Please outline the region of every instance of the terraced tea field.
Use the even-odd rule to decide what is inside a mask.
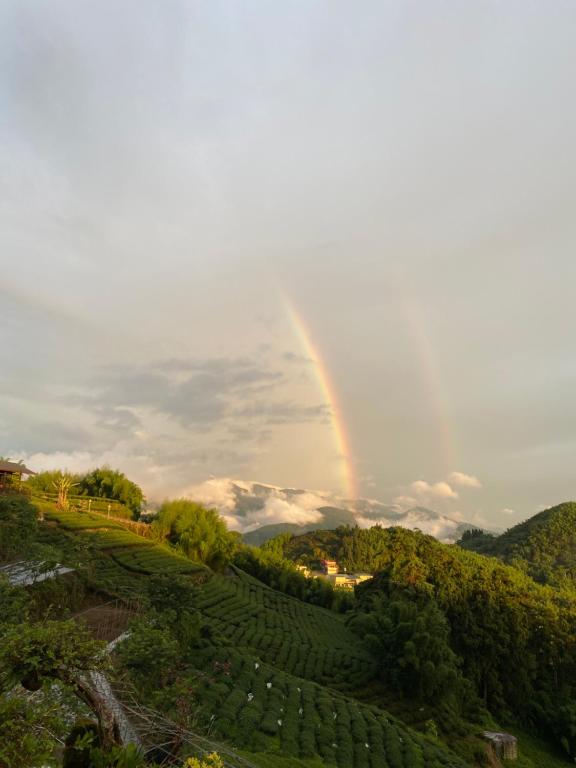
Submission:
[[[79,541],[103,553],[121,567],[132,572],[146,575],[157,574],[189,574],[205,570],[203,566],[193,562],[162,544],[155,544],[151,539],[142,537],[124,528],[122,523],[107,519],[100,515],[77,511],[62,511],[46,505],[43,510],[45,520],[57,523],[60,528],[75,535]]]
[[[358,702],[334,691],[277,670],[245,652],[223,651],[212,661],[213,675],[211,680],[206,679],[199,693],[205,711],[204,716],[218,735],[237,747],[248,749],[254,753],[264,752],[300,759],[321,758],[322,764],[348,768],[462,768],[465,764],[443,747],[409,729],[384,711]]]
[[[234,578],[215,576],[202,587],[197,606],[207,621],[235,647],[252,649],[264,660],[292,674],[345,690],[361,686],[374,675],[374,661],[355,635],[350,632],[339,615],[324,609],[309,605],[271,589],[242,572]]]
[[[46,520],[57,522],[62,527],[67,530],[74,531],[88,530],[92,528],[97,529],[115,529],[124,530],[121,524],[113,520],[109,520],[98,514],[87,512],[80,512],[68,510],[58,510],[53,505],[47,504],[37,504],[42,510]]]

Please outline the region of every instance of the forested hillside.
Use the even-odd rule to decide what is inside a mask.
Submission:
[[[574,757],[576,750],[574,723],[576,719],[576,595],[539,585],[522,572],[497,560],[442,544],[430,537],[400,529],[391,529],[379,534],[383,547],[379,559],[379,574],[357,588],[359,606],[349,624],[366,638],[381,662],[380,674],[385,684],[399,691],[420,686],[423,698],[446,694],[447,711],[454,711],[454,697],[447,694],[459,694],[460,686],[458,670],[473,687],[475,694],[494,716],[505,719],[510,717],[555,739]]]
[[[484,554],[496,556],[526,572],[541,583],[552,583],[558,586],[567,585],[573,587],[576,583],[576,502],[567,502],[545,510],[508,530],[499,536],[492,536],[477,532],[471,532],[463,537],[459,543],[463,548]]]
[[[576,593],[539,584],[515,567],[403,528],[362,530],[343,527],[299,537],[283,535],[259,548],[246,547],[215,512],[183,499],[165,503],[152,525],[116,518],[72,504],[64,510],[43,498],[33,503],[16,494],[0,497],[0,559],[6,563],[24,560],[30,572],[42,574],[60,563],[74,570],[64,575],[17,587],[0,578],[5,614],[0,627],[4,649],[0,654],[0,737],[12,744],[27,729],[36,735],[22,754],[10,748],[1,766],[62,765],[56,744],[92,731],[94,740],[84,748],[85,768],[150,768],[170,756],[177,766],[209,749],[219,751],[224,766],[272,768],[424,768],[484,766],[488,757],[481,731],[506,729],[520,734],[519,768],[558,767],[576,755]],[[78,698],[78,672],[72,664],[107,675],[128,712],[147,712],[140,754],[125,752],[105,710],[94,706],[93,692]],[[375,577],[352,592],[341,592],[322,580],[305,577],[286,556],[312,563],[330,554],[351,570],[374,570]],[[107,640],[122,638],[111,658],[105,661],[93,639],[104,627]],[[69,704],[50,708],[55,684]],[[77,749],[69,745],[64,767],[72,768]]]

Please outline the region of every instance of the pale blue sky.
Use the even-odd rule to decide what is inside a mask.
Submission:
[[[551,503],[574,497],[573,465],[576,453],[574,251],[576,4],[567,1],[267,2],[5,0],[0,7],[0,453],[27,456],[40,467],[60,462],[72,468],[108,460],[137,477],[150,495],[175,494],[213,474],[337,490],[341,475],[325,405],[283,308],[282,292],[296,304],[331,372],[350,435],[352,456],[363,494],[389,501],[400,495],[495,525],[508,525]],[[425,491],[413,481],[440,483],[456,470],[479,477],[483,488],[454,487],[457,499]]]

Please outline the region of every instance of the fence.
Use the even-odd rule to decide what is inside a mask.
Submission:
[[[129,623],[143,611],[143,602],[139,599],[119,599],[91,607],[74,615],[74,620],[85,625],[95,639],[110,643],[121,635],[128,629]]]
[[[132,519],[132,512],[127,506],[116,500],[100,497],[94,497],[69,494],[67,498],[70,507],[89,512],[104,513],[123,519]],[[58,494],[44,491],[32,491],[32,494],[35,499],[56,503],[58,500]]]

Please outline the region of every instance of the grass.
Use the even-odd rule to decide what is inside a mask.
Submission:
[[[503,766],[516,766],[516,768],[565,768],[570,765],[574,765],[560,750],[556,750],[554,746],[546,741],[528,732],[513,727],[505,729],[514,735],[518,738],[518,751],[519,753],[517,761],[503,761]]]

